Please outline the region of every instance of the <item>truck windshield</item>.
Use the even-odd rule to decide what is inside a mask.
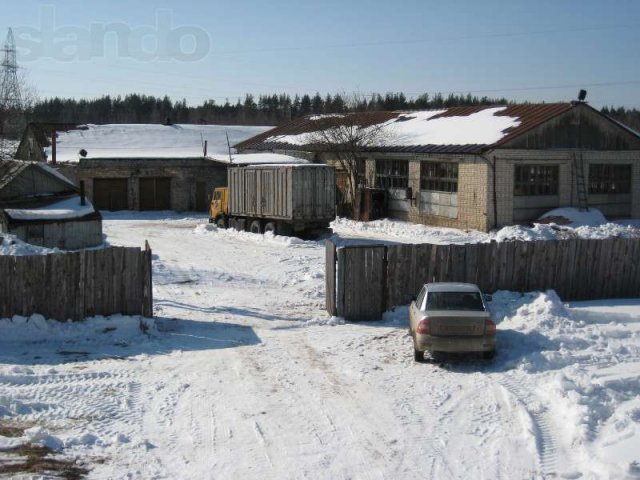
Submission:
[[[440,310],[485,311],[480,292],[429,292],[427,296],[426,311]]]

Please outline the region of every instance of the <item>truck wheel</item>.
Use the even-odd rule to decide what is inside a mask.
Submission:
[[[250,232],[253,233],[259,234],[262,233],[262,228],[261,224],[259,220],[253,220],[250,225]]]
[[[228,228],[224,217],[219,217],[216,222],[216,226],[219,228],[224,229]]]
[[[264,229],[264,233],[270,232],[275,235],[279,232],[278,231],[277,226],[275,222],[269,222],[265,224]]]
[[[483,355],[483,359],[490,360],[491,360],[495,357],[496,351],[497,350],[492,350],[484,352],[483,351],[482,357]]]

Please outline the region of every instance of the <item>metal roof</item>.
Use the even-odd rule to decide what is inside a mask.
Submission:
[[[13,160],[0,160],[0,190],[2,189],[15,178],[25,169],[31,164],[29,162],[25,162]]]
[[[52,178],[59,184],[67,188],[67,191],[73,192],[78,190],[76,186],[67,178],[53,168],[43,163],[17,160],[0,160],[0,190],[2,190],[25,171],[29,169],[35,169]],[[43,191],[38,193],[46,194],[50,192]]]
[[[504,107],[493,115],[498,116],[516,117],[520,122],[518,126],[509,128],[503,131],[505,135],[497,142],[489,144],[443,145],[408,145],[375,147],[365,149],[369,151],[401,153],[477,153],[499,146],[555,117],[570,111],[576,105],[571,103],[551,103],[543,104],[476,106],[450,107],[443,112],[433,116],[429,120],[438,118],[468,116],[477,113],[489,108]],[[413,112],[403,111],[387,112],[372,112],[350,113],[340,116],[323,116],[311,115],[297,119],[239,143],[234,146],[241,151],[250,149],[259,150],[286,150],[321,151],[323,146],[315,145],[296,145],[285,143],[267,141],[271,137],[285,135],[296,135],[304,133],[308,133],[346,124],[356,124],[363,127],[380,124]]]

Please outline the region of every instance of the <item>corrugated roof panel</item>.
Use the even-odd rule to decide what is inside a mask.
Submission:
[[[570,103],[552,103],[546,104],[475,106],[451,107],[429,118],[431,120],[441,118],[469,116],[490,108],[502,107],[504,109],[497,112],[493,115],[518,118],[519,124],[502,131],[505,135],[497,142],[485,144],[443,145],[400,145],[371,148],[370,151],[421,153],[469,153],[478,152],[502,144],[523,133],[547,121],[572,109],[574,105]],[[324,116],[313,115],[301,118],[268,131],[235,145],[239,150],[252,149],[261,150],[282,149],[316,151],[320,150],[317,145],[294,145],[286,143],[269,141],[272,137],[303,134],[353,122],[360,126],[367,126],[380,124],[407,114],[415,114],[415,111],[397,111],[395,112],[367,112],[347,114],[340,116]]]

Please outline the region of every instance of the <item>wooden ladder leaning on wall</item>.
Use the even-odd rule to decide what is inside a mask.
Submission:
[[[583,159],[581,153],[580,155],[574,154],[573,157],[574,169],[576,173],[576,186],[577,190],[578,206],[580,211],[588,211],[588,201],[584,171],[584,164]]]

